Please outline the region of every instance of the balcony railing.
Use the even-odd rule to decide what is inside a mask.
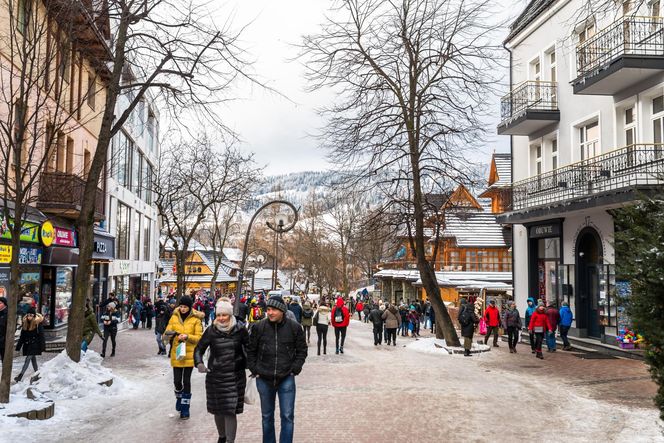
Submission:
[[[664,144],[635,144],[622,148],[514,183],[512,189],[513,205],[511,209],[515,211],[586,197],[612,191],[618,191],[628,188],[660,185],[664,184]]]
[[[557,94],[557,82],[535,81],[526,81],[517,86],[508,94],[501,99],[501,120],[504,122],[519,115],[525,110],[544,111],[558,111]]]
[[[493,259],[490,261],[482,261],[481,255],[478,261],[458,262],[452,262],[436,261],[433,268],[438,272],[442,271],[453,272],[511,272],[512,268],[512,263],[511,258],[497,259]],[[381,269],[389,269],[393,270],[404,269],[417,269],[417,262],[410,260],[386,262],[380,264]]]
[[[664,56],[664,17],[648,17],[628,16],[620,19],[584,42],[577,47],[577,68],[579,77],[583,78],[608,65],[616,59],[622,56],[660,57]]]
[[[61,211],[63,215],[75,215],[76,212],[80,212],[85,188],[85,180],[79,176],[67,173],[59,172],[46,172],[41,174],[38,201],[38,207],[46,212]],[[95,218],[103,218],[104,214],[104,206],[105,196],[103,191],[98,187],[95,200]]]

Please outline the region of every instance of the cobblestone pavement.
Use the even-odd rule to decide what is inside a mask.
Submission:
[[[510,354],[504,344],[490,352],[469,358],[418,353],[403,346],[415,339],[399,337],[397,347],[374,346],[370,326],[354,320],[350,326],[344,355],[334,355],[334,332],[328,334],[333,354],[318,357],[313,339],[303,372],[297,379],[295,442],[364,442],[555,441],[580,442],[593,441],[664,441],[661,425],[650,399],[655,389],[642,362],[629,360],[582,360],[568,353],[545,354],[545,361],[537,361],[524,344],[517,355]],[[216,442],[217,436],[212,416],[205,409],[204,375],[193,372],[192,419],[182,422],[174,411],[171,370],[167,358],[157,355],[153,331],[140,330],[120,332],[117,357],[107,358],[108,366],[131,383],[139,382],[145,387],[109,411],[94,411],[71,425],[80,441],[143,442]],[[261,442],[260,406],[245,405],[245,411],[238,419],[238,442]],[[93,349],[100,350],[98,338],[92,344]],[[52,441],[72,442],[72,434],[66,439]]]

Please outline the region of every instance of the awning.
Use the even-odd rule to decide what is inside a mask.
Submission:
[[[70,248],[54,246],[49,248],[45,248],[42,263],[44,265],[57,265],[78,266],[79,248]]]

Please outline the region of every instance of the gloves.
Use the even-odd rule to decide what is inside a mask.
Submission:
[[[197,366],[199,373],[205,373],[209,372],[204,363],[199,363]]]

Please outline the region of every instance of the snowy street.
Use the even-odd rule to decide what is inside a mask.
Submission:
[[[328,355],[317,357],[313,335],[305,368],[297,380],[295,442],[353,441],[388,442],[495,441],[517,439],[521,441],[664,441],[661,424],[649,399],[655,391],[643,364],[632,360],[582,360],[569,353],[546,354],[544,361],[536,360],[522,344],[517,355],[510,355],[505,346],[470,358],[421,352],[403,346],[417,341],[399,336],[397,347],[374,346],[370,326],[353,320],[349,329],[344,355],[334,355],[334,335],[329,333]],[[215,442],[217,437],[212,416],[205,411],[204,376],[195,371],[193,378],[192,419],[181,421],[174,411],[171,369],[165,356],[157,356],[153,331],[124,330],[119,334],[118,355],[105,361],[117,378],[112,388],[102,388],[84,398],[56,401],[56,415],[50,420],[41,422],[2,418],[3,441],[44,441],[61,442],[82,441],[139,442]],[[245,405],[245,412],[239,417],[237,442],[261,441],[260,406]],[[91,347],[98,352],[101,344],[97,337]]]

